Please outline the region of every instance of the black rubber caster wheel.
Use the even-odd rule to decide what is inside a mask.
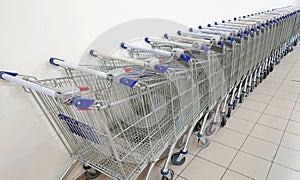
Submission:
[[[274,65],[273,62],[270,66],[270,71],[271,73],[274,69]]]
[[[185,160],[185,157],[183,157],[179,162],[178,159],[179,155],[180,157],[180,153],[178,152],[176,153],[175,153],[171,156],[171,160],[172,164],[178,166],[184,164]]]
[[[245,95],[246,94],[242,93],[239,100],[239,103],[243,103],[244,101]]]
[[[267,75],[271,74],[270,73],[270,67],[268,67],[267,70]]]
[[[99,171],[95,170],[97,172],[93,173],[88,171],[86,171],[86,176],[88,180],[97,178],[101,173]]]
[[[266,70],[263,74],[263,79],[266,79],[267,78],[267,74]]]
[[[225,115],[229,118],[231,116],[232,110],[232,106],[229,106],[227,111],[227,115]]]
[[[237,104],[237,100],[236,98],[233,102],[232,110],[233,109],[234,110],[236,108]]]
[[[167,176],[162,176],[162,180],[173,180],[174,175],[174,171],[172,170],[170,170],[169,174],[170,172],[170,178],[166,177]]]
[[[225,116],[221,116],[221,127],[224,127],[226,125],[226,121],[227,121]]]

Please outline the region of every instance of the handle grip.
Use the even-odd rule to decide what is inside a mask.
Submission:
[[[38,84],[28,81],[15,77],[19,74],[16,73],[3,71],[0,71],[0,75],[1,79],[7,80],[9,81],[25,87],[42,93],[52,97],[55,97],[56,93],[56,91],[52,89],[44,87]]]
[[[152,49],[148,48],[135,45],[129,44],[127,44],[123,42],[121,43],[121,47],[125,49],[129,48],[138,50],[151,53],[160,55],[164,56],[171,57],[171,53],[167,51],[156,49]]]
[[[124,77],[121,77],[120,79],[120,83],[126,86],[128,86],[132,88],[133,87],[138,83],[138,80],[133,79]]]

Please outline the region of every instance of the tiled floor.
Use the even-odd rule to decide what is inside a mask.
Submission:
[[[282,59],[280,64],[276,66],[274,71],[255,89],[253,93],[249,94],[244,103],[239,105],[238,109],[234,111],[232,117],[228,119],[226,127],[220,129],[211,139],[210,145],[206,148],[200,148],[196,146],[196,140],[193,139],[190,145],[191,149],[187,156],[186,163],[181,166],[170,165],[169,167],[175,171],[175,179],[180,180],[197,180],[201,179],[206,180],[248,180],[252,179],[259,180],[300,180],[300,73],[300,46],[296,46],[294,51]],[[161,179],[159,171],[164,162],[160,161],[154,169],[150,179],[156,180]],[[106,179],[103,175],[97,179]]]

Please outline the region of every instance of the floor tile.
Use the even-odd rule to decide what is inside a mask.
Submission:
[[[161,172],[160,174],[161,167],[155,165],[150,174],[149,179],[150,180],[154,180],[161,179],[162,177]],[[138,180],[144,180],[146,176],[148,171],[148,167],[147,166],[139,176],[137,179]],[[109,180],[112,179],[107,177],[107,179],[103,177],[102,179],[102,177],[98,179],[100,180],[104,179],[105,180]],[[174,176],[176,176],[175,174]]]
[[[278,88],[283,80],[283,78],[271,77],[268,76],[265,82],[269,82],[277,84],[279,84],[279,85]]]
[[[268,160],[271,161],[274,159],[276,151],[277,151],[278,145],[277,145],[273,143],[267,142],[263,140],[259,139],[249,136],[243,145],[241,149],[243,151],[251,154]]]
[[[281,145],[295,150],[300,151],[300,136],[286,132],[285,133],[282,140]]]
[[[234,148],[239,149],[243,143],[247,136],[243,134],[237,132],[224,128],[222,128],[217,134],[214,140],[218,142]]]
[[[267,78],[266,80],[261,83],[260,88],[277,89],[276,90],[280,87],[280,84],[272,82],[269,82]]]
[[[300,112],[300,103],[296,103],[294,109],[294,111]],[[300,92],[300,91],[299,90],[299,92]]]
[[[249,99],[254,100],[259,102],[268,103],[269,103],[272,98],[273,97],[265,94],[264,94],[256,92],[254,93],[249,95],[247,98],[247,99],[251,100]]]
[[[230,169],[240,173],[258,180],[262,180],[266,178],[268,171],[269,168],[271,164],[271,162],[267,161],[262,159],[243,152],[239,152],[238,154],[229,168]]]
[[[201,179],[214,180],[220,180],[226,169],[222,167],[210,162],[200,158],[196,157],[195,160],[192,161],[180,175],[181,176],[189,180],[199,180],[199,177],[201,177]]]
[[[275,116],[283,118],[289,118],[292,111],[293,110],[283,109],[283,108],[272,105],[268,105],[267,108],[266,108],[264,113]]]
[[[211,143],[209,146],[209,147],[203,149],[199,152],[197,156],[207,160],[211,161],[215,163],[223,166],[226,167],[229,165],[235,156],[237,152],[237,150],[221,144],[216,142],[211,142]]]
[[[278,144],[280,143],[281,138],[283,134],[283,131],[282,131],[272,128],[262,125],[258,124],[256,124],[250,135],[251,136],[255,137],[268,141]]]
[[[236,117],[247,120],[254,122],[256,122],[260,116],[262,114],[259,112],[243,108],[239,108],[233,115],[235,117]]]
[[[300,122],[300,112],[296,111],[293,111],[290,119],[295,121]]]
[[[168,167],[174,171],[176,175],[177,174],[180,174],[185,167],[190,163],[195,156],[191,154],[187,154],[185,157],[185,163],[183,165],[179,166],[174,165],[170,162]],[[164,163],[165,163],[165,159],[163,160],[159,160],[161,161],[157,162],[157,166],[162,167],[163,167]]]
[[[295,102],[296,101],[292,101],[279,98],[273,97],[271,101],[270,100],[270,104],[275,106],[283,108],[292,110],[294,108]]]
[[[255,123],[245,120],[239,118],[232,116],[234,117],[229,118],[228,121],[227,125],[224,127],[238,132],[245,134],[249,134],[253,127],[254,127]]]
[[[272,166],[269,174],[267,180],[299,180],[300,178],[300,173],[296,171],[290,169],[276,164],[272,164]]]
[[[284,73],[285,74],[279,73],[271,73],[269,76],[273,78],[281,79],[281,80],[285,78],[286,74]]]
[[[222,179],[223,180],[252,180],[252,178],[245,176],[241,174],[235,172],[231,170],[227,170],[225,174]]]
[[[275,128],[281,130],[285,130],[286,124],[287,126],[288,121],[287,119],[281,118],[266,114],[263,114],[258,121],[258,123],[263,125]]]
[[[190,141],[188,145],[188,150],[190,154],[196,155],[196,154],[203,148],[199,147],[198,142],[198,138],[196,134],[194,132],[191,136]]]
[[[241,107],[252,110],[260,112],[263,112],[267,105],[268,104],[260,102],[254,101],[249,99],[242,103]]]
[[[300,88],[298,87],[293,87],[289,86],[281,85],[279,89],[277,90],[283,92],[287,92],[295,94],[299,94],[300,92]]]
[[[186,180],[186,179],[180,176],[178,176],[177,175],[176,180]]]
[[[293,121],[289,121],[286,131],[292,133],[299,135],[300,135],[300,123],[298,122]]]
[[[258,86],[258,87],[254,89],[254,93],[258,93],[256,92],[267,95],[272,96],[276,93],[277,89],[267,88]]]
[[[275,159],[274,162],[278,163],[279,164],[290,168],[295,170],[300,171],[300,152],[298,151],[293,150],[285,147],[280,146]]]
[[[292,101],[296,101],[294,100],[297,99],[298,95],[297,95],[293,93],[279,91],[277,92],[276,92],[274,96],[280,98]]]

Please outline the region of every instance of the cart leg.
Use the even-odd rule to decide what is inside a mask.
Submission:
[[[78,160],[76,159],[72,161],[67,168],[62,176],[61,176],[60,180],[66,180],[67,177],[72,170],[78,162]]]
[[[220,108],[222,101],[220,101],[217,106],[216,110],[216,114],[215,112],[213,119],[210,123],[206,128],[205,130],[205,134],[206,136],[210,136],[214,133],[216,129],[215,125],[218,123],[217,120],[218,113],[220,110]]]
[[[230,97],[230,102],[228,104],[228,108],[227,117],[230,117],[231,115],[231,113],[233,109],[233,103],[235,96],[235,94],[237,87],[234,87],[232,91],[231,98]]]
[[[229,96],[229,93],[227,93],[225,97],[224,102],[222,107],[221,114],[224,114],[225,116],[226,112],[226,107]]]
[[[145,180],[148,180],[153,169],[157,161],[157,160],[153,161],[152,161],[147,173],[146,178],[145,176]]]
[[[249,80],[247,86],[247,90],[245,91],[247,91],[246,95],[250,94],[249,93],[249,89],[252,93],[253,89],[253,86],[252,88],[253,82],[252,84],[253,77],[252,79],[253,75],[253,72],[250,72],[250,75]]]
[[[248,87],[248,83],[249,77],[251,75],[247,75],[247,77],[246,77],[242,92],[239,100],[239,103],[243,103],[244,101],[245,95],[246,97]]]
[[[161,170],[162,179],[165,180],[172,180],[174,175],[174,172],[170,169],[168,169],[168,165],[171,159],[172,154],[176,144],[176,142],[172,144],[169,151],[167,158],[162,169]]]
[[[240,99],[242,88],[243,81],[241,81],[239,85],[238,91],[237,92],[237,96],[235,98],[235,102],[234,100],[233,106],[234,108],[232,109],[236,109],[235,108],[237,104],[237,103]]]
[[[197,135],[198,139],[198,143],[200,147],[206,147],[208,146],[210,142],[208,138],[205,136],[204,135],[204,131],[203,133],[205,125],[205,124],[207,120],[207,118],[209,114],[209,112],[207,112],[204,117],[202,126],[200,130]]]

